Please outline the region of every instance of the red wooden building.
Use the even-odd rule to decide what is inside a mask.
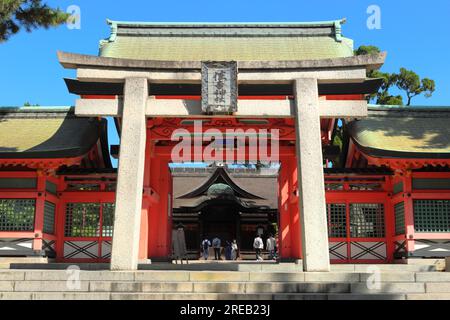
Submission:
[[[329,263],[391,263],[400,258],[450,256],[450,108],[387,106],[367,106],[366,96],[378,90],[381,81],[365,78],[365,71],[381,67],[385,55],[353,57],[352,40],[342,37],[340,21],[309,24],[265,25],[171,25],[112,22],[111,38],[102,42],[100,57],[60,53],[59,58],[64,67],[77,69],[77,80],[66,79],[69,91],[81,97],[73,108],[0,108],[0,256],[47,256],[59,262],[105,262],[116,259],[116,269],[134,269],[137,260],[168,259],[171,254],[171,230],[176,222],[191,224],[192,239],[203,237],[198,221],[205,221],[212,232],[229,232],[229,237],[248,238],[244,231],[261,227],[267,232],[277,232],[281,260],[306,259],[305,270],[325,271]],[[169,167],[176,142],[171,135],[182,128],[189,136],[194,132],[194,120],[201,120],[203,133],[212,128],[224,134],[227,129],[260,130],[278,130],[277,141],[276,171],[266,176],[263,171],[237,172],[228,167],[181,173]],[[239,62],[237,111],[224,114],[203,113],[200,106],[201,92],[200,61],[232,61]],[[108,144],[106,117],[113,117],[121,140],[118,146]],[[226,228],[218,226],[225,220],[206,216],[218,208],[239,213],[239,219],[227,219]],[[213,161],[204,154],[209,144],[202,142],[191,154],[191,161]],[[242,159],[252,162],[262,161],[261,154],[246,148]],[[308,258],[304,251],[314,251],[309,239],[317,239],[318,250]],[[110,156],[119,157],[119,169],[112,168]],[[184,174],[184,188],[175,181]],[[326,252],[320,250],[323,243],[329,248]],[[216,209],[206,210],[212,204]]]

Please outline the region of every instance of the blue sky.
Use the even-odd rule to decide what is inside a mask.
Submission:
[[[31,33],[22,32],[0,46],[0,106],[23,105],[26,101],[35,104],[55,106],[62,105],[73,105],[76,96],[68,94],[62,78],[75,76],[73,71],[63,69],[59,64],[56,57],[57,50],[88,54],[98,54],[98,40],[108,37],[110,31],[105,19],[133,21],[172,22],[290,22],[328,20],[347,18],[347,22],[343,27],[344,35],[355,40],[355,47],[364,44],[373,44],[389,52],[383,71],[396,71],[402,66],[414,70],[422,76],[436,80],[437,88],[436,92],[430,100],[419,96],[412,101],[415,105],[450,105],[450,65],[449,61],[450,45],[450,0],[411,1],[403,0],[392,1],[382,0],[348,0],[344,1],[326,0],[321,1],[289,0],[229,0],[225,1],[211,0],[167,0],[163,1],[143,0],[112,1],[104,0],[68,0],[58,1],[50,0],[46,3],[65,9],[71,5],[78,5],[81,10],[81,30],[70,30],[65,26],[48,30],[37,30]],[[369,5],[378,5],[381,10],[381,30],[369,30],[365,24],[369,16],[366,11]]]

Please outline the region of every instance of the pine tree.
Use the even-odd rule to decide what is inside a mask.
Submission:
[[[0,0],[0,43],[8,40],[13,35],[19,32],[22,28],[29,32],[40,27],[47,28],[57,26],[65,23],[69,16],[68,14],[58,8],[52,8],[46,4],[41,0]]]
[[[406,106],[410,106],[412,98],[423,93],[426,98],[431,97],[436,88],[435,81],[428,78],[421,79],[414,71],[401,68],[399,73],[392,73],[382,72],[378,70],[370,70],[367,74],[367,78],[379,78],[383,80],[383,83],[377,93],[369,96],[369,100],[375,99],[377,104],[386,105],[403,105],[403,97],[400,95],[392,95],[389,93],[389,89],[394,86],[401,90],[406,94],[407,100]],[[356,55],[368,55],[377,54],[381,52],[379,48],[371,45],[367,46],[363,45],[358,48],[354,53]]]

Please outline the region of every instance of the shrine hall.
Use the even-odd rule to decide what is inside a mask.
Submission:
[[[304,271],[328,272],[331,264],[392,263],[407,259],[439,258],[450,256],[450,108],[369,105],[369,97],[380,89],[383,80],[367,78],[368,71],[381,68],[387,57],[386,53],[356,56],[352,40],[341,33],[345,20],[299,23],[162,23],[108,21],[111,31],[109,38],[101,40],[98,56],[59,51],[57,55],[62,68],[73,70],[74,78],[61,79],[75,99],[72,107],[0,107],[0,257],[46,257],[57,263],[110,263],[111,270],[136,270],[139,264],[172,260],[172,230],[183,225],[189,259],[200,259],[200,243],[203,238],[221,237],[222,241],[236,240],[242,251],[252,252],[254,234],[277,237],[278,263],[288,261],[302,263]],[[117,132],[119,143],[108,142],[108,126]],[[111,164],[114,158],[118,160],[117,168]]]

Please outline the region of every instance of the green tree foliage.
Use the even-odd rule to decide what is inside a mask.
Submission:
[[[337,167],[340,168],[345,166],[344,160],[342,156],[343,154],[347,138],[346,139],[345,126],[345,122],[343,121],[338,121],[335,126],[332,139],[332,146],[338,147],[340,151],[338,156],[334,157],[328,159],[332,161],[333,167]]]
[[[370,78],[379,78],[383,79],[383,83],[379,91],[375,94],[369,96],[369,100],[375,100],[377,104],[386,105],[404,105],[403,98],[401,95],[391,95],[389,91],[394,86],[405,92],[407,99],[406,105],[410,106],[412,98],[423,93],[427,98],[431,97],[435,89],[435,81],[431,79],[427,78],[420,79],[420,78],[414,71],[401,68],[399,73],[394,73],[382,72],[378,70],[372,70],[368,71],[367,76]],[[363,45],[353,52],[357,55],[364,55],[377,54],[382,51],[376,46],[367,46]]]
[[[355,55],[368,55],[377,54],[381,52],[381,51],[378,47],[370,45],[366,46],[367,45],[362,45],[357,49],[354,51]]]
[[[431,97],[435,89],[435,81],[428,78],[421,79],[414,71],[408,70],[404,68],[401,68],[396,83],[397,87],[405,92],[407,97],[407,104],[409,107],[412,98],[423,93],[427,98]]]
[[[40,27],[47,28],[60,25],[66,22],[70,15],[57,8],[51,8],[41,0],[0,0],[0,43],[8,40],[13,35],[19,32],[22,28],[29,32]]]
[[[24,107],[36,107],[41,105],[38,104],[33,104],[29,102],[25,102],[24,105]]]

